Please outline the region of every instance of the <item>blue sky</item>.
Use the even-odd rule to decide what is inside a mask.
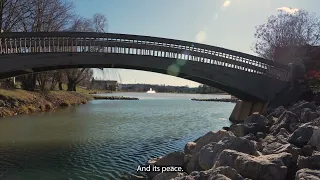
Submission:
[[[320,0],[74,0],[77,14],[89,18],[96,13],[102,13],[106,15],[108,19],[108,32],[143,35],[169,38],[197,42],[222,47],[255,55],[251,49],[254,39],[255,26],[265,23],[270,15],[276,14],[278,8],[293,12],[298,9],[304,9],[319,15]],[[198,83],[166,75],[140,71],[119,69],[110,71],[106,76],[111,79],[115,79],[124,83],[145,83],[156,84],[179,85],[198,86]],[[95,73],[96,76],[102,76],[102,73]]]

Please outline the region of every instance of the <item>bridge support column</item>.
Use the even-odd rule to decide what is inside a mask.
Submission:
[[[249,116],[253,113],[256,112],[263,113],[267,108],[268,104],[264,102],[256,101],[255,102],[251,101],[239,101],[234,108],[232,113],[229,119],[231,122],[238,123],[242,122]]]

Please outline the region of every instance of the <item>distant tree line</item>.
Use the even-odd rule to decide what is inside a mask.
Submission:
[[[107,19],[103,14],[97,13],[90,19],[84,18],[79,16],[74,13],[74,6],[71,0],[0,0],[0,18],[1,32],[55,32],[59,31],[80,32],[105,32],[107,27]],[[51,72],[34,73],[21,76],[17,78],[21,83],[21,87],[26,90],[33,91],[35,90],[37,86],[42,90],[49,89],[53,89],[58,85],[59,89],[62,89],[62,85],[63,83],[67,84],[68,91],[76,91],[76,86],[82,83],[86,84],[92,77],[93,73],[92,69],[81,68],[79,69],[73,69],[50,71]],[[92,51],[99,51],[99,49],[92,49]],[[8,80],[4,80],[3,82],[8,82]]]
[[[121,91],[134,92],[145,92],[149,90],[151,88],[157,92],[177,93],[196,93],[205,94],[218,93],[222,93],[224,92],[216,88],[205,85],[199,85],[198,87],[178,86],[159,85],[149,84],[122,84],[120,85]]]

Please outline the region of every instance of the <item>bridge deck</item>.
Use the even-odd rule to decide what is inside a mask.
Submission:
[[[289,77],[289,67],[275,62],[247,54],[207,45],[184,41],[169,39],[144,36],[106,33],[87,33],[65,32],[51,32],[45,33],[1,33],[0,36],[1,41],[0,46],[0,52],[3,54],[40,53],[46,53],[65,52],[74,53],[95,52],[108,53],[131,54],[145,56],[149,56],[169,58],[175,58],[182,64],[186,61],[193,61],[210,65],[221,66],[251,73],[277,79],[283,81],[288,81]]]

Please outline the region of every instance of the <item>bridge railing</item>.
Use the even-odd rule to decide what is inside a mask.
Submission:
[[[272,61],[246,54],[218,47],[184,41],[153,37],[132,35],[105,33],[52,32],[42,32],[40,33],[0,33],[0,51],[2,54],[23,53],[37,53],[42,52],[46,53],[57,52],[67,52],[71,53],[92,52],[111,53],[132,54],[146,56],[150,56],[181,59],[187,61],[196,61],[200,63],[206,63],[210,65],[222,66],[248,72],[276,78],[283,81],[288,81],[290,67]]]

